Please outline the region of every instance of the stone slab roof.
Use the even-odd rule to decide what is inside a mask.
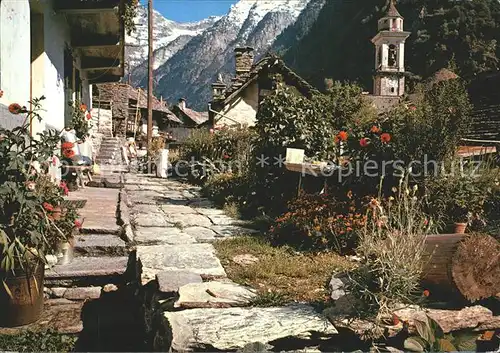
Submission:
[[[135,88],[125,83],[108,83],[106,84],[101,84],[97,85],[99,93],[99,99],[105,101],[124,104],[128,104],[129,100],[136,101],[139,108],[142,109],[147,109],[147,94],[145,90]],[[162,102],[153,95],[153,110],[155,111],[164,113],[168,118],[170,120],[178,123],[182,123],[175,115],[175,114],[168,109],[165,103]]]
[[[224,105],[228,103],[246,88],[251,83],[258,79],[260,73],[264,70],[268,70],[272,68],[277,71],[283,74],[288,84],[292,84],[298,88],[303,93],[310,93],[317,90],[315,88],[285,65],[282,59],[272,54],[268,54],[252,66],[251,70],[247,73],[242,74],[234,78],[232,84],[226,89],[222,95],[217,98],[218,101],[223,101]]]

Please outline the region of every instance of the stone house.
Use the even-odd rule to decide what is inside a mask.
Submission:
[[[199,112],[187,107],[186,99],[182,98],[178,100],[178,104],[172,107],[172,110],[177,117],[182,121],[185,128],[195,128],[204,126],[208,120],[208,114],[204,112]]]
[[[135,88],[125,83],[111,83],[109,84],[98,84],[93,91],[93,110],[94,114],[110,115],[112,119],[112,125],[109,134],[113,136],[124,136],[129,133],[140,132],[142,126],[147,123],[147,94],[144,90]],[[165,103],[152,96],[153,120],[153,126],[157,126],[160,130],[164,130],[169,127],[182,125],[182,121],[172,112],[168,109]]]
[[[71,108],[69,103],[78,100],[90,107],[92,106],[92,84],[104,82],[118,82],[123,75],[125,29],[123,16],[126,4],[132,0],[103,0],[97,1],[75,0],[0,0],[0,88],[3,92],[0,102],[0,125],[6,126],[19,123],[5,107],[14,102],[29,107],[27,102],[34,98],[45,96],[41,122],[34,121],[31,128],[34,135],[48,128],[62,130],[71,118]]]
[[[211,125],[216,127],[221,126],[251,126],[255,125],[257,112],[261,100],[275,88],[276,83],[274,79],[275,74],[279,74],[287,85],[294,86],[302,93],[306,95],[310,95],[314,88],[308,83],[286,66],[280,58],[270,53],[254,64],[254,58],[253,49],[249,47],[235,49],[236,72],[231,84],[227,88],[220,76],[218,81],[212,84],[213,99],[209,104],[209,120]]]

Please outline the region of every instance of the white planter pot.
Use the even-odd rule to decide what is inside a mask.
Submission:
[[[167,149],[163,149],[160,154],[156,162],[156,173],[157,177],[163,178],[167,178],[168,170],[168,154],[169,150]]]

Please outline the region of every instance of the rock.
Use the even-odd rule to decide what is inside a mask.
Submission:
[[[323,317],[315,311],[313,307],[299,304],[285,307],[263,308],[236,308],[214,309],[193,309],[174,312],[165,312],[163,325],[168,333],[173,338],[168,346],[154,347],[156,350],[169,351],[214,351],[218,350],[227,351],[242,349],[249,343],[260,342],[265,345],[269,344],[275,347],[279,344],[279,340],[298,339],[302,347],[313,346],[319,341],[330,338],[337,333],[335,327]],[[170,340],[162,340],[158,342],[170,342]]]
[[[212,226],[210,219],[204,216],[197,214],[172,214],[168,215],[168,222],[177,226],[184,228],[192,226],[208,227]]]
[[[144,213],[148,214],[152,213],[157,214],[162,214],[162,212],[159,206],[155,205],[147,204],[137,204],[131,208],[131,212],[134,214]]]
[[[208,282],[187,284],[179,288],[179,298],[174,305],[175,307],[190,308],[224,308],[248,305],[252,299],[256,296],[255,290],[234,283],[212,281]]]
[[[124,241],[116,235],[104,234],[87,234],[83,235],[75,236],[75,243],[74,250],[75,254],[83,256],[104,256],[108,255],[119,256],[124,256],[128,254],[128,250]]]
[[[198,213],[209,217],[214,216],[224,216],[225,214],[225,212],[223,210],[214,208],[210,208],[194,207],[193,209]]]
[[[329,284],[329,288],[331,292],[331,297],[333,300],[337,300],[347,294],[346,287],[348,279],[345,274],[334,274],[331,279]]]
[[[222,238],[228,237],[253,234],[260,233],[256,230],[242,227],[234,225],[215,225],[209,228],[218,233],[218,237],[224,237]]]
[[[177,293],[180,287],[193,283],[202,283],[203,281],[200,275],[192,272],[186,271],[164,271],[157,274],[156,277],[159,287],[159,291],[165,293]]]
[[[73,288],[68,288],[65,292],[63,297],[66,299],[71,300],[80,300],[93,299],[97,299],[100,297],[101,293],[101,287],[77,287]]]
[[[205,198],[195,198],[197,199],[193,199],[189,204],[190,206],[198,208],[215,208],[215,206],[213,202]]]
[[[168,215],[169,214],[196,214],[197,212],[192,208],[188,206],[184,205],[162,205],[161,208],[164,213]]]
[[[154,205],[156,204],[158,200],[162,198],[162,194],[159,193],[155,191],[151,191],[147,190],[148,191],[128,191],[128,197],[129,201],[133,204],[149,204]]]
[[[205,276],[226,277],[226,274],[219,260],[216,256],[214,247],[210,244],[181,244],[177,245],[137,246],[137,255],[143,266],[143,281],[155,279],[156,273],[164,271],[170,271],[185,270]]]
[[[249,254],[244,254],[240,255],[237,255],[234,257],[232,259],[233,262],[242,266],[247,266],[255,263],[259,261],[259,260],[256,256]]]
[[[240,220],[224,215],[209,215],[210,220],[211,220],[214,225],[222,226],[229,225],[245,225],[247,222]]]
[[[114,284],[107,284],[103,287],[103,291],[106,293],[108,293],[113,292],[118,290],[118,287]]]
[[[184,228],[183,231],[185,233],[192,237],[197,241],[202,243],[205,242],[212,242],[218,239],[216,238],[217,234],[212,230],[208,228],[195,226],[197,227],[192,227]]]
[[[179,229],[171,226],[172,227],[137,227],[135,233],[134,239],[136,244],[141,245],[146,245],[169,244],[173,245],[178,244],[190,244],[196,242],[195,238]]]
[[[405,308],[395,311],[395,314],[399,317],[401,321],[408,321],[410,328],[414,327],[414,320],[424,320],[426,314],[431,318],[436,321],[445,333],[467,329],[474,329],[474,331],[495,330],[500,328],[500,315],[494,316],[491,310],[482,306],[476,305],[477,306],[467,307],[460,310],[421,309],[417,307]]]
[[[156,214],[154,213],[150,214],[140,213],[142,214],[137,214],[133,217],[132,221],[136,226],[145,227],[173,227],[172,223],[167,222],[165,215],[161,214]]]

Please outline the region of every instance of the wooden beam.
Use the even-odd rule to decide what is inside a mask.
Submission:
[[[120,0],[55,0],[54,9],[58,12],[72,11],[83,10],[94,10],[98,9],[102,10],[111,9],[120,5]]]
[[[118,75],[113,75],[106,74],[102,75],[97,75],[93,77],[88,77],[88,80],[90,84],[107,83],[109,83],[118,82],[122,77]]]
[[[116,67],[120,67],[121,63],[119,59],[99,57],[82,57],[81,62],[81,70],[103,70]]]
[[[72,41],[71,39],[72,47],[75,48],[102,47],[106,47],[115,46],[119,45],[120,39],[120,35],[102,35],[82,34],[72,36]]]
[[[115,8],[96,8],[90,9],[92,8],[84,9],[86,8],[74,9],[69,9],[71,8],[57,10],[58,13],[69,15],[88,15],[99,14],[108,12],[109,13],[119,13],[119,8],[117,7],[113,7]]]

